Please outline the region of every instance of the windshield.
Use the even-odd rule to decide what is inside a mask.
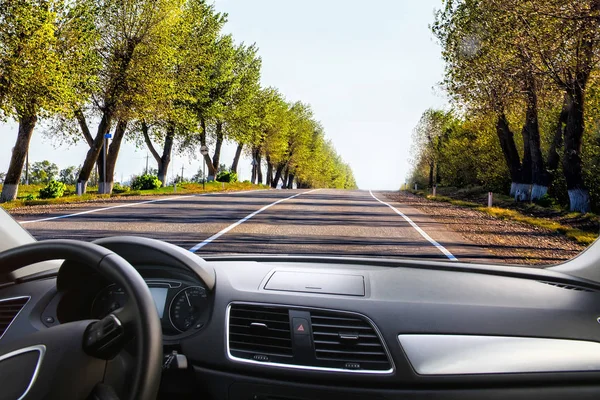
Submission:
[[[296,2],[273,0],[52,0],[20,2],[0,0],[0,205],[37,239],[69,238],[89,241],[114,235],[139,235],[167,241],[203,256],[225,254],[283,254],[398,258],[547,266],[573,258],[598,238],[600,195],[600,73],[600,2],[596,0],[448,0],[397,1],[311,0]]]

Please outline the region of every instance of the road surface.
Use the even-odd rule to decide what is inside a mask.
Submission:
[[[491,253],[469,242],[460,234],[452,231],[416,209],[388,200],[383,192],[322,190],[272,190],[204,195],[175,196],[149,200],[126,200],[105,204],[86,203],[65,210],[33,215],[16,215],[17,220],[38,239],[65,238],[88,240],[117,235],[139,235],[163,240],[193,251],[200,255],[254,253],[275,254],[365,256],[370,257],[403,257],[445,260],[482,261],[494,259]]]

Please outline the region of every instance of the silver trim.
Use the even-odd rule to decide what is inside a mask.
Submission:
[[[415,371],[421,375],[460,375],[483,374],[536,373],[553,372],[596,371],[600,371],[600,343],[588,341],[526,337],[422,334],[400,334],[398,339]]]
[[[18,355],[34,351],[38,351],[39,355],[37,363],[29,384],[23,394],[16,400],[20,400],[24,399],[31,389],[37,378],[39,373],[40,367],[44,357],[46,350],[46,346],[42,345],[35,345],[32,346],[16,350],[6,354],[0,356],[0,362]]]
[[[226,337],[226,347],[227,357],[232,361],[256,365],[292,369],[316,371],[339,372],[353,374],[366,374],[387,375],[395,373],[395,364],[381,333],[375,323],[366,315],[355,312],[303,306],[281,304],[234,301],[229,303],[226,309],[225,321]],[[267,362],[262,362],[246,359],[236,357],[231,354],[229,343],[229,323],[231,306],[236,304],[279,307],[292,309],[313,310],[333,312],[357,316],[365,318],[372,327],[380,340],[390,363],[391,368],[387,370],[351,370],[347,369],[323,367]]]
[[[0,341],[6,333],[10,328],[11,326],[18,317],[19,315],[26,306],[32,297],[28,296],[18,296],[16,297],[0,299],[0,303],[2,302],[26,298],[27,300],[20,310],[17,313],[8,325],[2,334],[0,334]]]

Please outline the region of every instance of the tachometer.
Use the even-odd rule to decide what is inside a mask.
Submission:
[[[205,317],[208,310],[208,303],[206,289],[199,286],[188,287],[178,292],[172,300],[170,306],[169,315],[171,323],[178,331],[185,332],[193,327],[200,328],[205,321]]]

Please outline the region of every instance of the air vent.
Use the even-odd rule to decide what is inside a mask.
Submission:
[[[540,281],[540,283],[542,283],[553,286],[569,290],[579,291],[588,292],[597,292],[595,290],[579,286],[566,284],[559,283],[546,281]]]
[[[293,357],[292,342],[288,308],[239,304],[233,304],[230,309],[229,330],[229,349],[232,356],[240,358],[264,362],[289,363]]]
[[[22,309],[29,299],[29,297],[20,297],[18,298],[6,299],[4,300],[0,299],[0,340],[4,334],[15,318]]]
[[[370,323],[362,318],[349,314],[321,311],[311,311],[312,331],[316,358],[321,366],[333,368],[380,371],[391,370],[391,365],[388,356],[379,336]]]

